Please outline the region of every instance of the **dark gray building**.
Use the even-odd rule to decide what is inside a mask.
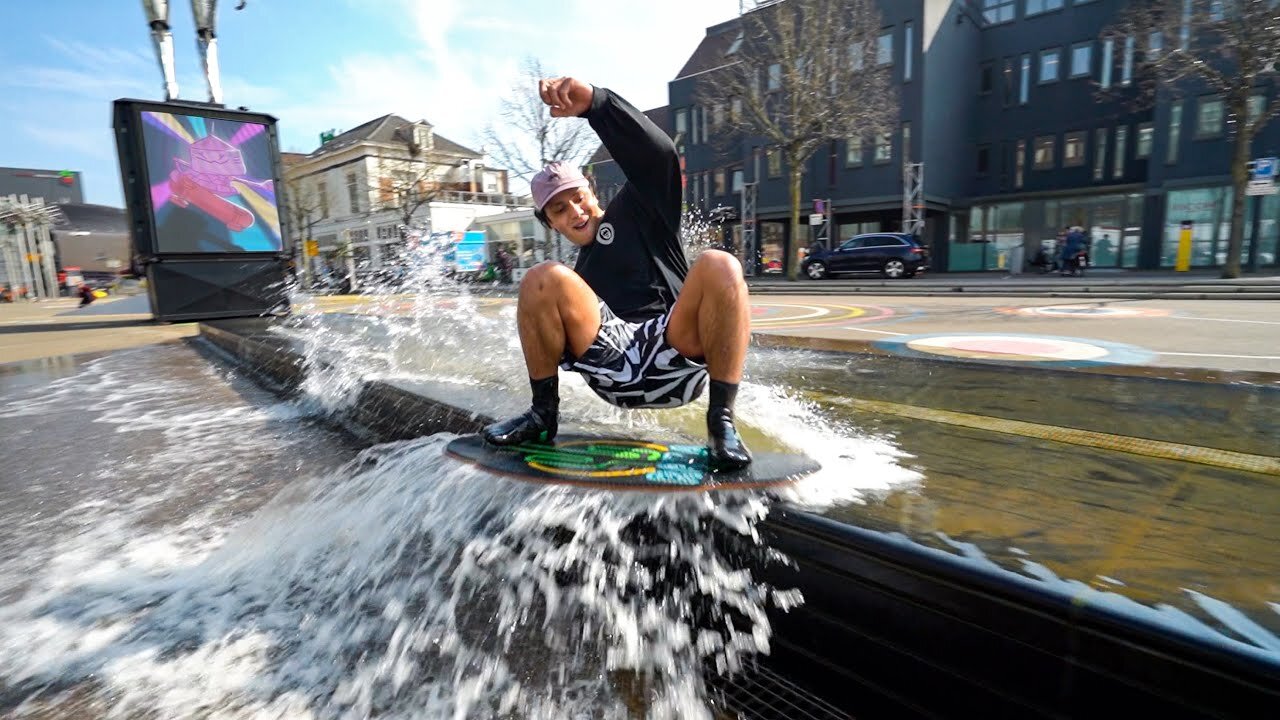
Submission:
[[[27,195],[30,199],[43,198],[48,204],[84,203],[82,177],[79,171],[0,167],[0,196],[17,195]]]
[[[1134,44],[1100,39],[1126,0],[880,0],[884,27],[881,50],[899,94],[900,121],[889,145],[834,139],[807,162],[802,193],[806,201],[831,200],[838,238],[869,231],[897,231],[902,226],[904,160],[923,163],[924,240],[931,246],[934,271],[994,270],[1007,267],[1021,247],[1028,258],[1064,226],[1081,225],[1091,238],[1096,267],[1160,268],[1174,265],[1180,222],[1192,222],[1194,267],[1222,264],[1230,221],[1230,147],[1220,98],[1187,92],[1175,100],[1165,95],[1152,109],[1138,110],[1124,100],[1099,101],[1102,86],[1123,92],[1134,80]],[[791,243],[785,169],[770,149],[751,137],[727,146],[706,126],[710,113],[696,102],[696,85],[708,72],[733,61],[726,53],[739,33],[739,18],[711,27],[669,87],[671,130],[685,160],[687,206],[707,212],[721,206],[740,208],[742,184],[757,181],[758,254],[755,271],[783,272]],[[1242,267],[1276,265],[1280,198],[1250,198]],[[1280,156],[1280,123],[1272,123],[1254,142],[1253,157]],[[1259,88],[1258,102],[1270,102],[1273,87]],[[732,223],[725,232],[740,237],[740,226]]]

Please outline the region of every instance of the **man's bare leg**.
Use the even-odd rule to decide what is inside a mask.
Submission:
[[[707,419],[711,460],[717,466],[727,469],[744,468],[751,460],[750,452],[742,442],[733,424],[733,406],[742,373],[750,337],[750,306],[747,288],[739,262],[729,253],[712,250],[702,254],[693,265],[673,310],[667,330],[667,341],[685,357],[705,360],[710,378],[710,398]]]
[[[521,416],[487,426],[483,432],[484,439],[494,444],[506,445],[535,440],[551,441],[555,437],[558,427],[558,365],[566,349],[576,357],[585,353],[598,335],[601,322],[597,296],[576,273],[564,265],[546,262],[530,270],[521,283],[517,315],[520,338],[533,393],[531,408]]]

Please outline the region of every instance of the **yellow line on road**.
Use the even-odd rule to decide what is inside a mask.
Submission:
[[[852,408],[860,411],[885,414],[987,431],[996,432],[1166,459],[1183,461],[1223,468],[1280,476],[1280,457],[1261,455],[1092,431],[881,401],[821,395],[823,401]]]

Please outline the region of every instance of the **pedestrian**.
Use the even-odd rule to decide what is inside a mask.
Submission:
[[[628,180],[605,210],[578,168],[559,162],[549,163],[530,183],[538,220],[580,248],[574,268],[547,261],[528,271],[520,286],[517,321],[533,398],[525,414],[485,427],[483,437],[498,446],[554,439],[558,426],[559,401],[557,368],[579,372],[599,398],[622,408],[673,408],[693,402],[709,384],[708,459],[714,469],[738,469],[751,463],[751,455],[735,428],[733,410],[750,336],[748,291],[737,259],[721,250],[707,250],[689,267],[680,238],[682,194],[680,158],[670,138],[628,102],[611,91],[568,77],[542,80],[538,91],[555,118],[585,117]]]
[[[81,300],[78,307],[82,308],[92,303],[95,299],[92,288],[87,284],[80,284],[79,293]]]

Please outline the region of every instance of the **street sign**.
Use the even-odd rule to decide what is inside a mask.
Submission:
[[[315,257],[319,255],[319,245],[317,240],[305,240],[305,254],[309,257]]]
[[[1252,163],[1252,175],[1251,180],[1255,182],[1266,181],[1271,182],[1275,180],[1277,173],[1277,158],[1272,157],[1270,158],[1261,158],[1255,159]]]
[[[1258,196],[1273,195],[1277,194],[1280,190],[1273,181],[1250,181],[1245,190],[1246,196]]]
[[[824,215],[820,213],[815,213],[809,215],[809,224],[812,226],[822,225],[824,221]]]

